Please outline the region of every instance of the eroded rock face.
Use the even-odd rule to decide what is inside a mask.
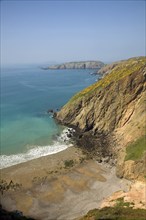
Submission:
[[[143,67],[137,71],[133,72],[127,76],[122,78],[117,81],[110,81],[104,88],[100,87],[96,89],[90,93],[80,97],[71,102],[67,103],[61,110],[61,111],[57,113],[57,118],[61,123],[78,127],[81,131],[87,131],[92,130],[94,134],[99,131],[106,132],[110,133],[116,129],[125,125],[137,111],[137,109],[135,109],[135,105],[140,98],[144,96],[145,88],[145,78],[143,74],[144,68]],[[140,104],[139,108],[143,108],[141,107],[144,106],[144,103],[138,103]],[[106,81],[105,77],[102,82]]]
[[[104,66],[99,70],[96,72],[99,74],[107,74],[111,72],[113,68],[117,66],[120,62],[123,62],[121,61],[117,62],[116,62],[109,64],[108,64]]]
[[[130,142],[135,140],[144,134],[145,122],[145,102],[146,92],[145,88],[146,84],[146,79],[145,75],[146,69],[146,57],[140,57],[127,60],[120,63],[112,70],[110,74],[106,75],[103,79],[89,87],[77,94],[57,113],[56,118],[59,122],[66,125],[75,127],[81,134],[78,142],[80,146],[84,146],[89,149],[94,149],[94,153],[99,152],[99,148],[107,157],[109,154],[109,152],[118,151],[118,147],[124,147]],[[101,142],[104,140],[105,144]]]
[[[125,162],[123,157],[123,162],[121,163],[120,164],[118,160],[116,171],[117,176],[121,178],[123,177],[127,179],[143,181],[145,181],[146,171],[145,163],[146,159],[146,153],[145,153],[142,158],[136,161],[130,160],[126,161]]]

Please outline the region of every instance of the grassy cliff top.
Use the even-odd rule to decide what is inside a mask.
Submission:
[[[101,89],[107,87],[110,83],[115,82],[133,73],[134,72],[138,71],[145,66],[146,66],[146,57],[137,57],[135,58],[131,58],[125,61],[120,62],[113,70],[102,79],[88,87],[81,91],[71,98],[69,102],[70,104],[80,98],[87,95],[91,94],[96,90]]]

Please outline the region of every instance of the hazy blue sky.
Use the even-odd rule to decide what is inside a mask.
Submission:
[[[145,55],[145,0],[139,0],[129,1],[124,0],[106,1],[91,1],[93,0],[85,1],[74,0],[46,1],[41,0],[23,1],[3,0],[1,3],[1,64],[32,63],[43,63],[53,61],[59,62],[83,60],[101,60],[107,62],[136,56]]]

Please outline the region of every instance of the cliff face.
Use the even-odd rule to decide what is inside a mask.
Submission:
[[[144,110],[144,102],[139,101],[144,98],[145,84],[145,64],[146,58],[141,58],[137,59],[131,59],[115,67],[111,73],[96,83],[90,86],[74,96],[57,114],[57,119],[64,124],[73,125],[84,131],[92,130],[93,132],[100,131],[112,132],[115,128],[123,127],[138,110],[139,108]],[[134,106],[137,105],[137,108]]]
[[[58,65],[49,66],[47,69],[93,69],[100,68],[104,66],[104,63],[100,61],[84,61],[80,62],[70,62]]]
[[[125,61],[117,61],[119,62],[115,62],[110,64],[104,65],[101,69],[97,71],[97,74],[101,74],[105,75],[109,73],[119,64]]]
[[[109,145],[113,144],[115,147],[112,151],[117,151],[132,142],[136,140],[144,134],[145,130],[145,101],[144,103],[146,92],[145,93],[146,71],[146,57],[137,57],[139,58],[134,58],[121,62],[113,68],[111,72],[102,79],[96,83],[90,86],[74,96],[61,110],[56,116],[57,120],[66,125],[76,127],[83,134],[80,139],[86,140],[79,143],[83,144],[90,149],[90,148],[98,151],[98,146],[103,149],[104,149],[106,145],[106,149],[104,152],[108,150],[108,139],[106,144],[104,143],[106,140],[105,136],[109,137],[114,137],[113,143],[109,141]],[[124,156],[122,156],[122,161],[120,158],[118,161],[118,165],[119,169],[124,169]],[[99,134],[103,134],[103,135],[99,142]],[[121,175],[127,176],[120,171]]]

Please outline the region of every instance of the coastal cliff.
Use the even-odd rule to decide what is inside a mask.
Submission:
[[[83,61],[79,62],[69,62],[58,65],[55,65],[44,68],[46,69],[96,69],[96,68],[98,69],[104,66],[104,63],[100,61]]]
[[[90,152],[101,161],[103,160],[103,156],[108,161],[113,157],[117,165],[117,175],[121,177],[143,179],[145,174],[145,168],[144,164],[145,158],[144,154],[145,150],[144,144],[145,124],[145,99],[146,91],[145,93],[146,71],[146,57],[136,57],[118,63],[104,78],[75,95],[71,99],[56,115],[56,119],[62,124],[76,128],[77,134],[78,134],[76,140],[78,145]],[[141,156],[134,157],[125,157],[131,153],[130,146],[139,140],[140,145],[135,146],[133,154],[137,154],[137,151],[141,150]]]
[[[114,68],[120,63],[125,62],[121,60],[121,61],[114,62],[109,64],[104,65],[101,69],[97,71],[97,74],[100,74],[105,75],[111,72],[113,68]]]

